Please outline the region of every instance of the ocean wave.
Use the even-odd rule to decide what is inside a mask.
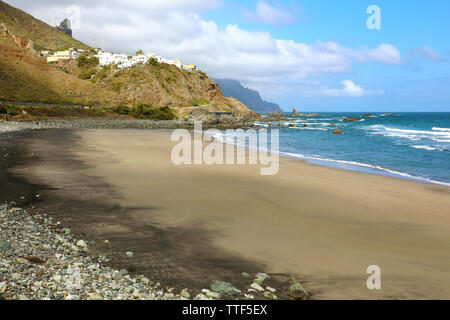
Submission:
[[[400,129],[385,127],[385,130],[391,132],[407,133],[419,135],[433,135],[446,136],[450,137],[450,132],[444,132],[428,131],[420,130],[404,129]]]
[[[450,139],[444,139],[432,138],[433,141],[446,143],[450,143]]]
[[[394,170],[386,168],[379,166],[362,163],[354,161],[340,160],[331,159],[313,156],[309,156],[301,154],[285,152],[280,152],[280,155],[283,155],[296,158],[307,160],[313,160],[322,162],[326,162],[343,164],[358,167],[366,168],[375,170],[385,172],[392,175],[402,177],[408,179],[414,180],[436,184],[450,187],[450,183],[443,182],[430,179],[423,177],[415,176],[407,173]]]
[[[433,128],[433,131],[406,129],[392,128],[381,125],[373,125],[363,128],[371,131],[370,134],[375,135],[382,135],[388,137],[394,137],[411,140],[411,141],[430,140],[441,143],[446,143],[450,142],[450,131],[446,131],[445,128]]]
[[[433,127],[432,130],[435,131],[441,131],[450,132],[450,128],[445,128]]]
[[[436,150],[440,150],[439,149],[431,146],[423,145],[412,145],[411,147],[418,149],[423,149],[432,151]]]

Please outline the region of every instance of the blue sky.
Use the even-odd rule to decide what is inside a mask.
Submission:
[[[389,110],[402,111],[450,111],[450,0],[412,0],[381,1],[347,0],[333,1],[322,0],[288,1],[265,1],[270,5],[281,9],[292,14],[296,20],[288,23],[270,23],[245,19],[245,10],[254,11],[258,1],[243,0],[245,1],[227,1],[220,7],[205,14],[207,18],[215,21],[219,26],[224,27],[228,24],[237,24],[244,29],[258,31],[262,30],[270,32],[276,38],[308,43],[319,41],[334,41],[350,47],[368,46],[375,47],[382,43],[393,44],[400,52],[404,61],[398,65],[386,65],[376,62],[354,66],[351,71],[342,73],[321,74],[317,79],[334,87],[338,87],[341,80],[345,78],[366,88],[374,88],[382,90],[383,94],[358,97],[332,97],[322,96],[306,97],[294,93],[284,96],[261,92],[265,97],[282,104],[283,109],[290,109],[291,105],[304,110],[335,111],[339,110],[358,111],[362,110],[385,111]],[[366,21],[369,16],[365,10],[372,4],[379,5],[381,12],[381,30],[369,30],[366,25]],[[443,61],[433,61],[428,57],[417,53],[417,48],[428,46],[439,54]]]
[[[67,16],[72,21],[75,37],[93,46],[93,38],[97,39],[97,46],[102,39],[106,49],[115,52],[132,53],[139,49],[179,59],[188,64],[195,64],[212,77],[238,79],[242,84],[259,91],[265,99],[278,103],[285,110],[319,111],[450,111],[450,1],[446,0],[300,0],[161,0],[142,1],[134,0],[38,0],[5,0],[10,4],[20,8],[47,22],[55,24]],[[381,12],[381,30],[368,30],[366,23],[370,15],[365,12],[370,5],[377,5]],[[74,2],[78,13],[73,15]]]

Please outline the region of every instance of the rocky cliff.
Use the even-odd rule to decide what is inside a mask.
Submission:
[[[218,84],[220,88],[225,96],[231,96],[241,101],[251,109],[257,112],[264,113],[270,113],[276,111],[281,109],[277,104],[265,101],[261,97],[259,93],[255,90],[250,89],[245,87],[241,85],[239,81],[231,79],[214,79]]]
[[[70,20],[66,18],[66,19],[63,20],[57,28],[59,30],[65,34],[71,37],[72,37],[72,33],[71,24]]]

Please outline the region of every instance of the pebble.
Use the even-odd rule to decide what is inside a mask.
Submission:
[[[255,283],[252,283],[250,287],[255,290],[260,292],[264,292],[265,291],[264,288],[262,288],[259,284],[254,282]]]
[[[183,298],[189,299],[190,297],[190,293],[188,292],[188,288],[187,290],[186,288],[182,290],[180,294]]]
[[[212,291],[210,291],[206,293],[206,296],[213,299],[220,299],[220,297],[221,297],[219,293]]]
[[[125,253],[127,254],[126,255],[129,257],[133,257],[134,253],[133,255],[133,252],[129,251]]]
[[[103,264],[106,257],[97,256],[79,253],[88,247],[84,240],[74,240],[69,229],[57,228],[49,217],[39,214],[31,215],[23,209],[0,204],[0,228],[1,232],[0,245],[0,296],[5,299],[36,300],[120,300],[141,299],[164,300],[182,299],[154,285],[147,277],[129,275],[125,269],[118,271]]]
[[[254,282],[260,285],[262,285],[262,283],[266,280],[270,278],[270,276],[264,273],[257,273]]]
[[[87,248],[87,244],[86,243],[84,240],[79,240],[76,244],[76,246],[83,248]]]

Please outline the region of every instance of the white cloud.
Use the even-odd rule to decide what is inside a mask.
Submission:
[[[423,46],[418,48],[417,48],[412,51],[411,54],[418,57],[434,62],[442,62],[446,60],[442,57],[442,56],[429,46]]]
[[[264,23],[277,25],[280,24],[288,24],[293,22],[296,20],[293,14],[284,8],[272,6],[267,3],[268,2],[263,1],[259,1],[256,6],[255,11],[245,10],[243,15],[246,20],[259,23]]]
[[[322,87],[320,93],[325,96],[344,97],[360,97],[375,94],[383,94],[383,91],[379,90],[376,92],[370,91],[372,90],[367,90],[360,86],[355,84],[350,80],[343,80],[341,83],[342,87],[337,89],[331,88],[325,87],[327,86]]]

